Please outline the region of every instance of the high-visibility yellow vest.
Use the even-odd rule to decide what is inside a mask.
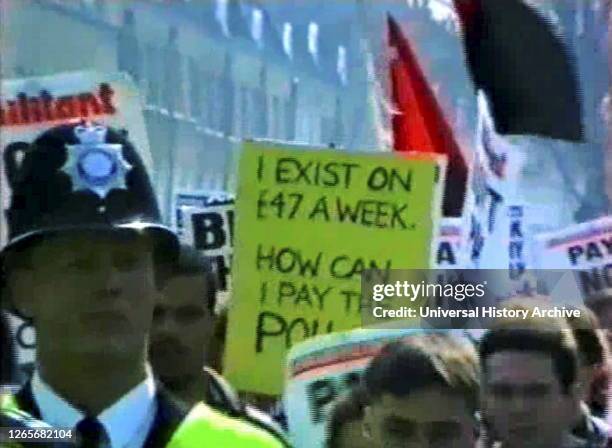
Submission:
[[[238,419],[227,416],[216,411],[203,403],[199,403],[193,408],[168,443],[166,448],[187,448],[205,446],[204,442],[213,447],[233,447],[240,448],[244,447],[263,448],[283,448],[283,444],[272,435],[263,430]]]
[[[238,419],[227,416],[216,411],[202,402],[194,406],[177,429],[166,446],[166,448],[198,448],[206,446],[224,448],[283,448],[283,444],[272,435],[263,430]],[[10,412],[22,414],[11,395],[0,396],[0,409]],[[29,417],[27,414],[23,413],[24,416]]]
[[[0,423],[5,424],[10,424],[11,426],[27,428],[51,428],[51,427],[38,420],[34,419],[28,414],[18,409],[14,398],[10,395],[0,394]],[[0,448],[22,448],[22,444],[8,440],[0,440]]]

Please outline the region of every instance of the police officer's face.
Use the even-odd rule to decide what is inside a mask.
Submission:
[[[152,366],[156,374],[163,378],[176,377],[187,375],[198,375],[205,363],[207,347],[210,343],[213,326],[213,317],[208,305],[207,295],[208,287],[204,274],[176,276],[168,281],[159,297],[154,311],[154,315],[150,349]]]
[[[59,352],[100,353],[131,356],[144,349],[150,325],[155,297],[154,271],[151,244],[145,238],[134,235],[99,236],[91,233],[57,237],[43,241],[31,250],[32,267],[29,274],[31,283],[31,296],[19,299],[33,318],[38,335],[38,349]]]
[[[373,401],[366,409],[364,421],[365,431],[373,441],[375,448],[473,448],[475,441],[475,435],[474,431],[475,419],[466,404],[466,400],[459,394],[452,393],[441,388],[433,388],[411,392],[407,397],[397,397],[387,394]]]

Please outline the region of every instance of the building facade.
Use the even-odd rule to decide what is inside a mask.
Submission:
[[[377,44],[384,45],[383,12],[377,9],[377,22],[366,21],[358,3],[346,2],[336,20],[326,22],[317,8],[306,9],[300,14],[271,16],[264,3],[256,0],[0,0],[2,54],[1,79],[48,75],[61,72],[87,70],[127,72],[140,89],[154,165],[153,177],[165,216],[169,219],[174,192],[188,190],[233,190],[235,186],[235,167],[242,139],[261,138],[324,146],[332,145],[340,150],[381,150],[381,145],[371,113],[370,82],[366,72],[363,43],[365,37],[379,36]],[[444,78],[443,64],[461,65],[459,47],[453,55],[442,53],[430,60],[437,82],[447,91],[444,96],[469,103],[469,91],[457,96],[451,81]],[[441,42],[456,31],[442,27],[440,33],[420,2],[413,6],[402,4],[410,23],[428,20],[430,29],[421,33]],[[382,50],[374,48],[379,63]]]

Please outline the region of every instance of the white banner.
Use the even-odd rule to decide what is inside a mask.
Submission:
[[[537,177],[533,173],[526,175],[524,170],[533,168],[528,161],[561,149],[565,143],[531,136],[501,136],[496,132],[486,97],[481,91],[478,96],[479,120],[477,136],[477,148],[472,169],[465,217],[466,241],[464,254],[468,268],[485,269],[508,269],[512,280],[519,280],[522,272],[533,267],[531,249],[534,236],[542,232],[555,230],[569,224],[570,208],[563,200],[563,193],[550,189],[540,181],[533,184]],[[557,167],[553,165],[545,168],[550,173],[556,172]]]
[[[225,192],[194,192],[190,193],[178,193],[176,203],[175,227],[181,241],[196,248],[209,258],[218,277],[220,290],[229,291],[229,276],[233,253],[233,232],[235,216],[235,205],[233,195]]]
[[[204,209],[210,206],[217,205],[227,205],[234,204],[236,198],[230,193],[222,191],[193,191],[191,192],[181,192],[176,195],[175,206],[175,212],[173,226],[179,236],[182,235],[184,227],[184,222],[182,214],[183,207],[192,207]]]
[[[461,218],[441,218],[439,226],[438,237],[433,239],[433,247],[434,269],[462,269],[464,266],[463,254],[461,249],[464,236],[462,227],[463,221]]]
[[[567,295],[574,294],[583,300],[607,290],[612,289],[612,216],[607,216],[596,220],[571,226],[558,231],[539,235],[534,240],[534,263],[538,269],[556,269],[575,270],[575,278],[578,286],[577,291],[566,291]]]
[[[502,245],[508,245],[506,234],[508,207],[513,206],[517,196],[518,175],[522,162],[519,150],[506,139],[496,133],[488,102],[484,94],[480,92],[478,98],[479,121],[477,132],[477,141],[470,178],[465,214],[467,234],[465,247],[467,266],[471,268],[496,269],[505,269],[509,266],[507,252],[502,249]]]

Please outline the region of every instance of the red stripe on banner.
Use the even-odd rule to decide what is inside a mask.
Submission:
[[[331,375],[343,372],[365,368],[372,358],[370,357],[362,357],[353,360],[347,361],[337,364],[332,364],[303,372],[293,378],[297,380],[306,380],[319,377],[323,375]]]

